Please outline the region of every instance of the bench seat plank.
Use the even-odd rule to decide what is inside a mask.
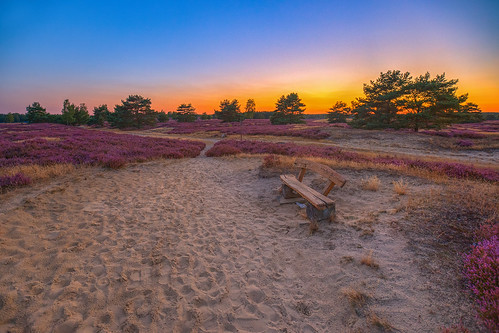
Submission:
[[[304,198],[311,204],[318,209],[323,209],[329,206],[334,205],[334,201],[331,199],[310,188],[306,185],[300,182],[295,176],[290,174],[282,175],[280,177],[283,183],[290,187]]]
[[[339,186],[342,187],[345,185],[346,181],[341,175],[327,166],[321,164],[316,162],[304,159],[297,159],[295,163],[295,167],[296,166],[303,169],[308,169],[314,171],[318,173],[324,177],[327,178]]]

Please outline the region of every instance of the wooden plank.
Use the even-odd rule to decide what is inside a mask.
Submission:
[[[343,187],[346,181],[341,175],[329,167],[316,162],[304,159],[297,159],[294,165],[300,168],[305,168],[316,172],[332,181],[341,187]]]
[[[306,172],[306,168],[301,168],[300,172],[298,176],[298,179],[301,183],[303,179]]]
[[[302,203],[306,202],[306,199],[302,198],[304,197],[298,196],[300,197],[286,199],[286,198],[281,197],[279,200],[279,204],[287,204],[299,202]]]
[[[296,193],[293,189],[285,184],[283,184],[281,188],[282,196],[283,198],[288,199],[293,198],[300,197],[300,195]]]
[[[323,221],[327,220],[327,221],[331,222],[332,216],[336,215],[335,214],[335,204],[329,205],[325,208],[321,210],[318,209],[314,207],[310,204],[307,204],[306,210],[307,216],[311,221],[316,222]]]
[[[327,196],[334,186],[336,184],[332,181],[330,181],[330,183],[325,189],[323,193],[324,196]]]
[[[298,181],[298,179],[293,175],[281,175],[280,177],[283,182],[284,183],[295,191],[303,197],[315,207],[318,209],[323,209],[330,205],[334,205],[334,201],[327,197],[326,197],[302,183]]]

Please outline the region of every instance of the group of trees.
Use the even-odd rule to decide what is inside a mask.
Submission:
[[[27,121],[26,116],[25,114],[13,113],[9,113],[7,114],[0,114],[0,123],[12,123],[25,122]]]
[[[60,115],[49,114],[46,109],[41,106],[39,102],[35,102],[27,107],[26,108],[26,121],[33,123],[40,123],[44,122],[59,123],[70,125],[79,125],[88,123],[90,118],[86,105],[83,103],[78,106],[74,104],[70,103],[67,98],[63,103],[63,107]]]
[[[230,100],[226,99],[220,102],[219,110],[214,110],[215,117],[222,120],[224,122],[232,122],[241,121],[244,119],[270,119],[272,124],[280,124],[299,123],[303,122],[305,107],[297,93],[291,93],[286,96],[282,95],[277,101],[275,111],[271,112],[257,112],[255,101],[252,99],[248,99],[245,108],[245,112],[241,112],[239,103],[237,99]]]
[[[220,102],[219,110],[214,110],[214,117],[223,121],[224,122],[234,122],[241,121],[245,119],[253,119],[256,113],[256,105],[254,99],[248,99],[245,108],[245,112],[241,112],[241,108],[237,99],[233,99],[232,101],[225,99]]]
[[[90,117],[85,103],[82,103],[78,106],[72,103],[71,104],[67,98],[63,103],[63,107],[61,113],[61,120],[63,124],[70,125],[82,125],[88,122]]]
[[[482,120],[481,111],[476,104],[468,102],[468,94],[457,95],[457,80],[448,80],[444,74],[432,78],[429,73],[413,78],[410,73],[394,70],[383,73],[375,80],[363,86],[364,96],[356,99],[349,107],[344,101],[337,101],[328,113],[328,121],[332,123],[341,123],[348,122],[353,127],[370,129],[379,128],[411,128],[417,131],[422,128],[440,128],[451,123],[477,121]],[[70,125],[92,124],[101,125],[108,123],[113,126],[123,128],[148,126],[167,121],[171,118],[181,122],[192,122],[198,119],[195,108],[190,104],[180,104],[175,112],[156,112],[151,107],[151,100],[138,95],[131,95],[115,107],[112,113],[105,104],[95,107],[91,117],[85,104],[75,105],[65,99],[60,116],[49,114],[37,101],[26,108],[26,115],[13,114],[3,115],[0,121],[10,122],[27,120],[29,122],[55,122]],[[277,100],[274,112],[257,112],[254,99],[248,99],[243,113],[237,99],[225,99],[220,102],[219,109],[214,111],[213,117],[220,119],[224,122],[236,122],[245,119],[270,119],[272,124],[303,123],[305,107],[297,93],[284,94]],[[209,119],[213,116],[202,113],[200,119]]]
[[[413,78],[409,72],[402,73],[399,69],[383,73],[374,81],[364,85],[363,90],[365,96],[357,99],[351,103],[351,108],[341,101],[337,102],[330,110],[328,117],[329,122],[346,122],[348,116],[352,118],[349,124],[354,127],[370,129],[379,128],[411,128],[417,131],[422,128],[440,128],[451,123],[481,121],[480,110],[476,104],[467,102],[468,94],[460,95],[456,94],[458,80],[448,80],[444,74],[431,78],[429,73]]]

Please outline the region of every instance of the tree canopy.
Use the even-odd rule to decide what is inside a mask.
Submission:
[[[62,115],[61,116],[61,120],[63,124],[70,125],[79,125],[86,124],[89,120],[89,115],[88,110],[84,102],[77,106],[74,104],[70,103],[67,98],[63,103],[63,107],[61,111]]]
[[[39,102],[33,102],[31,106],[26,107],[26,112],[27,110],[26,117],[28,122],[33,123],[47,122],[49,118],[49,114],[45,111],[47,110],[41,106]]]
[[[253,119],[256,111],[256,105],[254,99],[248,99],[246,103],[245,110],[245,118],[248,119]]]
[[[342,101],[338,101],[329,110],[327,118],[329,123],[346,123],[347,121],[347,117],[350,113],[351,109],[349,106],[348,108],[346,103]]]
[[[297,93],[291,93],[286,96],[282,95],[277,101],[275,110],[270,118],[271,124],[283,124],[298,123],[302,123],[304,117],[303,113],[305,110],[305,104],[302,103]]]
[[[219,119],[220,119],[224,122],[236,122],[242,120],[241,116],[240,107],[239,103],[237,99],[233,99],[232,102],[227,99],[224,100],[220,102],[219,111],[215,110],[215,116]]]
[[[444,73],[431,78],[429,73],[413,78],[408,72],[404,73],[396,70],[382,73],[376,80],[364,85],[363,91],[365,96],[358,99],[352,103],[352,126],[360,128],[411,128],[417,131],[421,128],[440,128],[451,123],[466,121],[480,121],[480,110],[475,103],[466,103],[468,95],[456,95],[458,79],[448,80]]]
[[[176,117],[177,121],[182,122],[193,122],[197,120],[197,116],[195,112],[195,108],[193,107],[191,103],[187,104],[181,104],[181,105],[177,107],[177,112]]]
[[[121,128],[126,128],[133,127],[140,128],[146,125],[154,125],[157,120],[156,112],[151,107],[151,100],[138,95],[131,95],[125,100],[121,100],[122,104],[115,105],[115,110],[112,121],[114,126]]]
[[[90,120],[91,123],[103,126],[106,121],[110,121],[111,113],[108,109],[107,104],[103,104],[93,108],[93,115]]]

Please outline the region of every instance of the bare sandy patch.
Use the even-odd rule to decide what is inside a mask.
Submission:
[[[333,190],[330,196],[336,200],[337,217],[335,223],[320,223],[318,231],[310,236],[303,210],[295,205],[279,205],[277,188],[281,185],[278,177],[259,177],[260,158],[197,158],[172,161],[156,161],[127,167],[121,170],[89,169],[27,188],[18,189],[3,195],[0,205],[0,263],[1,331],[43,331],[62,330],[114,331],[285,332],[323,332],[374,331],[388,328],[405,332],[433,332],[436,328],[457,323],[462,317],[469,322],[473,316],[470,305],[460,295],[445,293],[437,299],[433,292],[440,287],[414,263],[415,257],[402,233],[393,228],[403,218],[406,196],[394,194],[392,183],[400,178],[396,175],[381,171],[339,170],[348,180],[344,188]],[[441,186],[417,178],[405,178],[413,193]],[[377,192],[361,189],[362,178],[376,175],[382,182]],[[354,308],[347,288],[353,288],[366,297],[363,303]],[[361,263],[367,253],[376,260],[377,270]],[[306,177],[309,186],[320,186],[318,179]]]

